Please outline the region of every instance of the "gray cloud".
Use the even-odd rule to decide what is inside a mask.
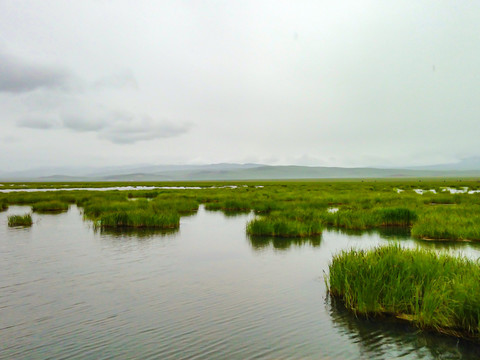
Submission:
[[[1,143],[9,143],[7,144],[15,143],[19,141],[19,138],[14,136],[8,135],[1,137],[0,140]]]
[[[188,124],[175,124],[169,121],[163,120],[154,120],[151,118],[146,116],[139,119],[131,119],[127,121],[118,121],[105,128],[101,133],[100,136],[117,144],[130,144],[141,141],[176,137],[188,132],[190,125]]]
[[[97,132],[99,137],[118,144],[132,144],[141,141],[151,140],[163,138],[169,138],[179,136],[189,131],[190,125],[186,124],[176,124],[166,120],[156,120],[148,116],[136,116],[130,113],[123,111],[105,111],[99,108],[94,115],[90,109],[82,113],[73,114],[69,113],[62,114],[62,127],[71,130],[79,132]]]
[[[142,141],[177,137],[189,131],[191,125],[184,123],[175,123],[171,121],[153,118],[147,115],[139,115],[123,110],[112,111],[101,105],[89,102],[82,96],[73,96],[65,97],[52,93],[51,97],[57,99],[56,109],[49,106],[43,110],[39,106],[35,111],[27,110],[24,116],[19,117],[16,123],[17,127],[41,130],[67,130],[80,133],[96,133],[99,138],[118,144],[131,144]]]
[[[58,88],[66,86],[68,81],[69,75],[65,70],[49,66],[37,64],[31,64],[0,51],[0,92],[19,93],[28,92],[40,88]]]
[[[70,129],[76,131],[82,132],[91,131],[95,131],[103,129],[106,125],[104,120],[96,117],[92,117],[84,116],[77,114],[63,114],[62,117],[62,123],[64,128]]]
[[[112,88],[129,88],[138,89],[138,84],[136,78],[131,70],[124,70],[124,71],[108,76],[103,77],[99,79],[93,83],[93,87],[97,89]]]
[[[19,127],[35,129],[51,129],[57,127],[58,127],[58,119],[57,119],[53,117],[49,118],[50,117],[26,117],[19,119],[17,122],[17,126]]]

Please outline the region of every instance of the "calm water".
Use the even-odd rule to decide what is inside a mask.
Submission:
[[[474,359],[480,358],[480,346],[452,338],[422,333],[404,324],[379,322],[357,319],[327,297],[323,276],[333,253],[349,247],[366,248],[398,239],[406,246],[417,246],[407,235],[393,232],[350,234],[326,230],[322,237],[302,242],[274,239],[249,239],[245,234],[245,225],[251,215],[227,216],[219,212],[206,212],[202,207],[196,215],[182,218],[180,230],[176,232],[95,232],[89,223],[83,221],[79,210],[74,205],[68,212],[56,215],[35,215],[33,228],[7,228],[7,215],[28,212],[29,207],[13,207],[0,214],[0,359],[86,358],[97,359],[119,358],[168,359]],[[479,258],[480,248],[467,244],[458,244],[450,250]]]

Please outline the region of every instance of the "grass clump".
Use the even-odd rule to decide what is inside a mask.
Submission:
[[[247,234],[254,236],[288,237],[308,237],[321,234],[322,232],[322,224],[319,222],[303,222],[296,219],[291,219],[284,217],[261,217],[250,221],[247,225]]]
[[[34,203],[32,206],[32,210],[35,212],[56,212],[67,211],[69,206],[68,203],[63,202],[56,200],[53,200],[49,201],[45,201]]]
[[[31,214],[26,214],[22,215],[14,215],[8,216],[8,226],[10,227],[23,226],[31,226],[33,223],[32,219]]]
[[[367,251],[354,250],[344,251],[334,257],[329,266],[328,287],[331,295],[342,299],[346,307],[356,314],[367,315],[392,315],[409,321],[423,329],[431,329],[447,334],[480,340],[480,268],[480,264],[464,258],[445,255],[422,249],[403,249],[396,244]]]
[[[382,226],[410,226],[413,222],[417,220],[418,217],[415,211],[411,210],[407,208],[383,208],[376,211]]]
[[[323,221],[326,225],[331,226],[337,228],[341,228],[363,230],[370,229],[381,225],[378,219],[378,217],[373,211],[365,209],[341,209],[334,213],[326,212],[322,215]]]
[[[178,228],[180,217],[178,213],[156,213],[152,211],[140,209],[128,211],[121,211],[111,212],[101,215],[95,223],[96,226],[102,228],[110,228],[108,227],[117,228],[125,227],[142,228],[151,228],[174,229]]]

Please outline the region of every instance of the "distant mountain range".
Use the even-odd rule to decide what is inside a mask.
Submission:
[[[480,177],[480,158],[470,158],[454,164],[444,164],[419,167],[409,167],[396,169],[386,168],[361,167],[357,168],[331,167],[289,166],[275,166],[259,164],[231,164],[227,163],[204,165],[154,165],[112,166],[100,168],[88,167],[64,167],[36,168],[28,170],[12,172],[0,172],[0,181],[143,181],[163,181],[242,180],[293,179],[338,178],[390,178],[423,177]]]

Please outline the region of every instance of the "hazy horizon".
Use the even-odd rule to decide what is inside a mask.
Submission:
[[[480,45],[476,36],[480,11],[480,3],[439,1],[406,1],[395,3],[365,0],[329,2],[307,1],[191,1],[131,2],[127,0],[67,2],[57,0],[39,1],[0,1],[0,171],[7,172],[41,167],[88,166],[96,167],[141,164],[198,164],[235,163],[351,167],[405,167],[453,163],[479,155],[477,136],[480,132],[477,74]]]

